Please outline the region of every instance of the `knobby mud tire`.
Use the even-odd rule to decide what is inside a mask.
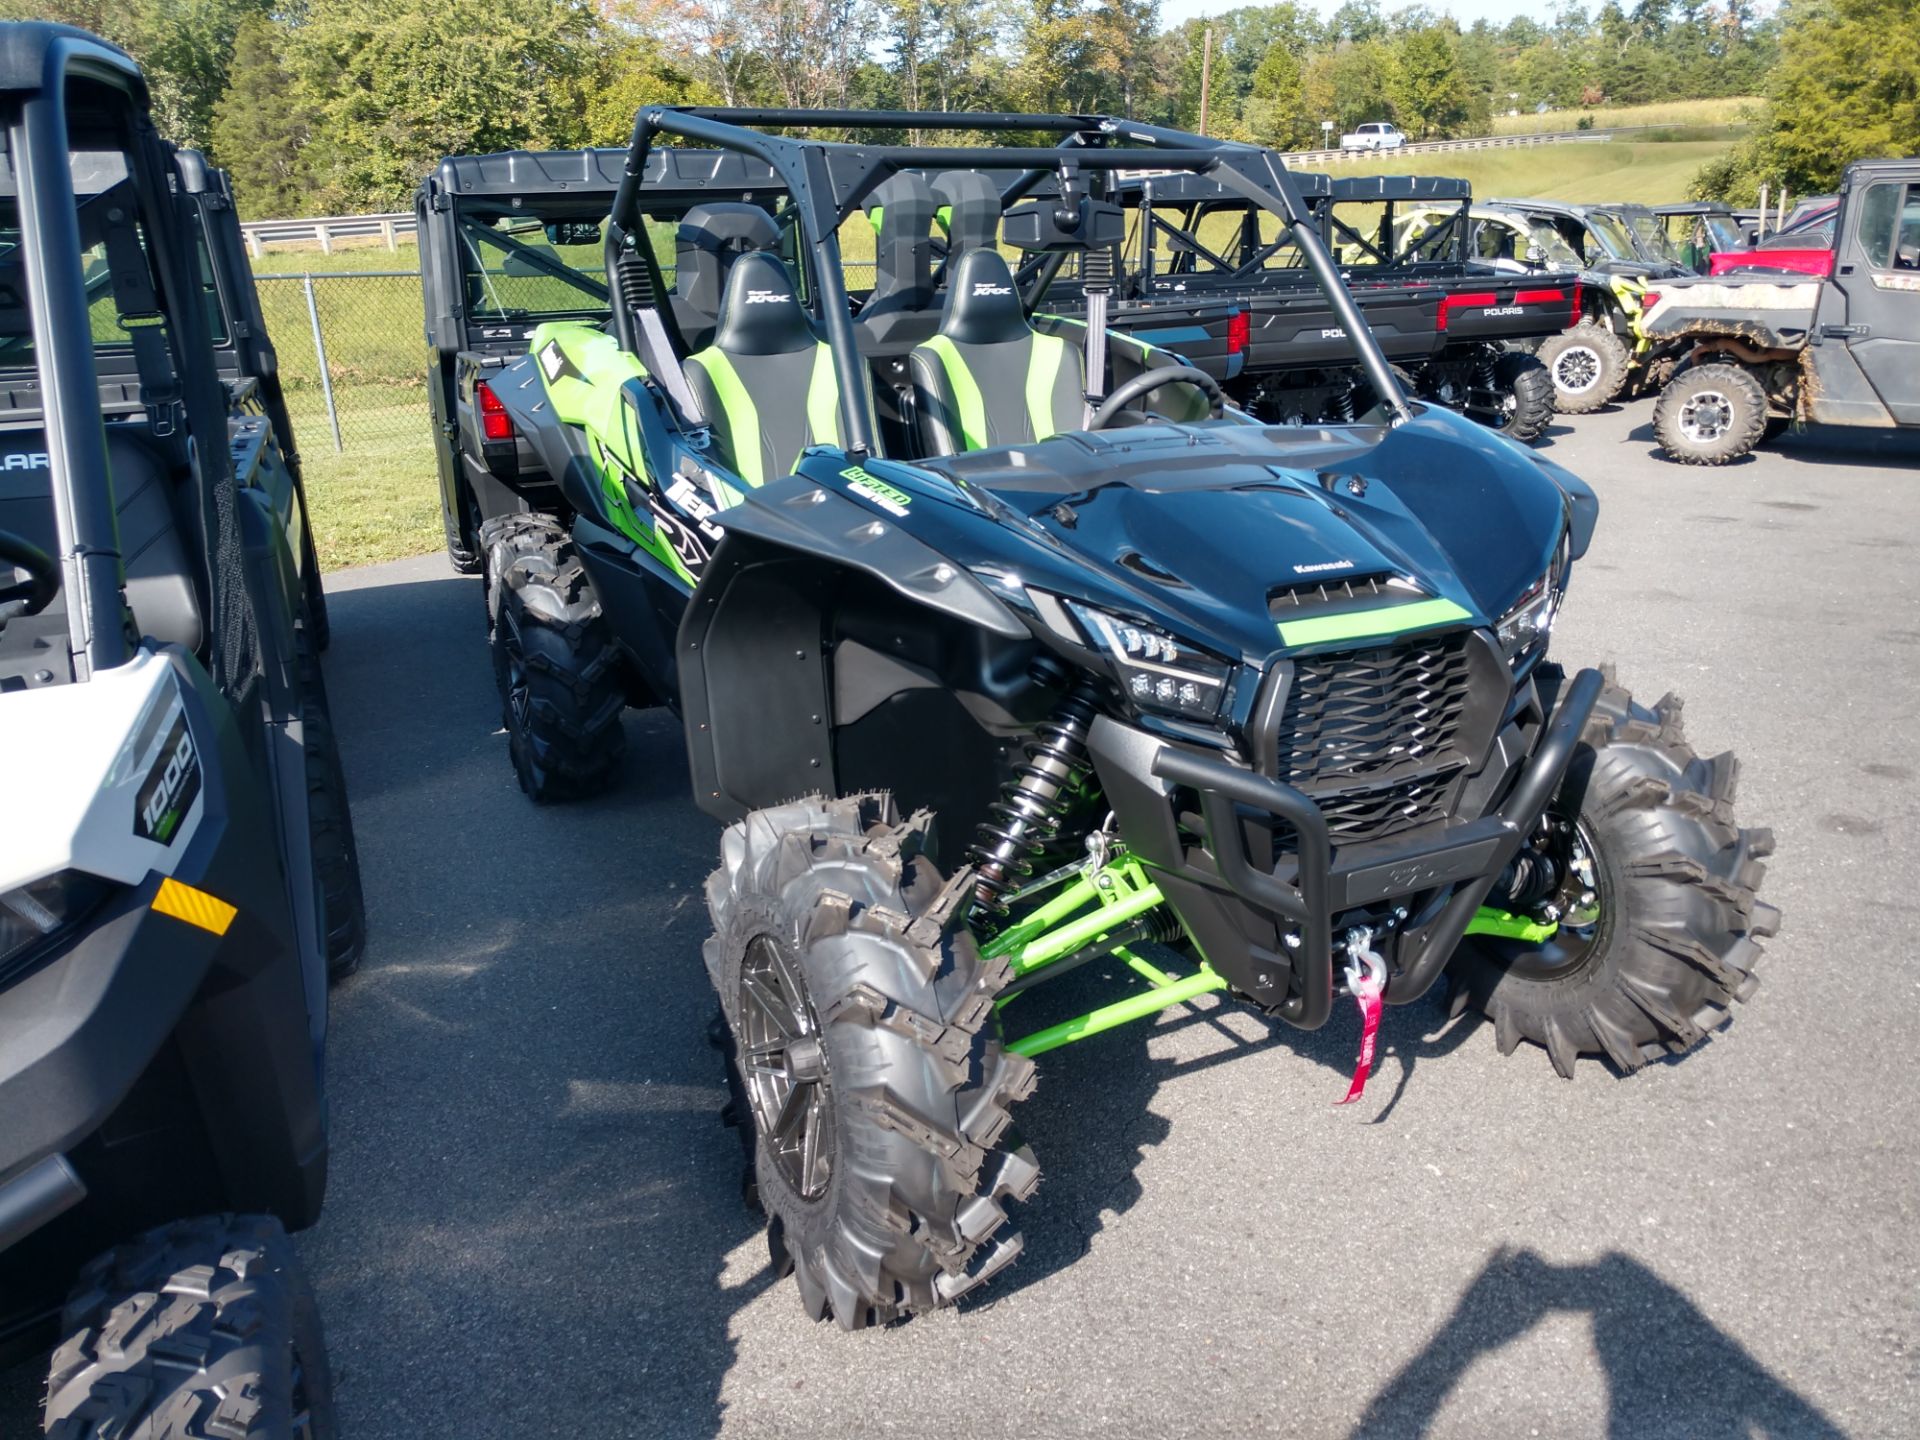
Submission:
[[[751,1108],[737,1117],[753,1136],[755,1180],[776,1270],[792,1270],[807,1314],[853,1330],[951,1303],[1003,1269],[1020,1253],[1020,1235],[1004,1232],[1007,1201],[1025,1199],[1038,1181],[1038,1164],[1009,1128],[1011,1106],[1033,1089],[1034,1063],[1002,1048],[993,1003],[1010,976],[1005,960],[984,960],[963,921],[973,879],[968,869],[946,881],[923,852],[929,815],[901,820],[885,796],[841,800],[807,799],[754,813],[728,830],[706,892],[715,932],[704,951],[740,1067],[773,1063],[771,1051],[750,1046],[742,978],[751,966],[787,965],[780,982],[797,981],[811,1015],[793,1025],[815,1036],[825,1078],[807,1099],[830,1124],[831,1152],[823,1181],[813,1162],[791,1178]],[[737,1109],[746,1101],[737,1072],[732,1078]]]

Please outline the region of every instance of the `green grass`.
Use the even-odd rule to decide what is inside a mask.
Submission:
[[[302,450],[302,465],[322,568],[330,570],[434,552],[444,544],[434,461],[423,422],[418,443],[353,443],[341,454],[334,453],[324,417],[295,420]]]
[[[1764,101],[1754,97],[1724,98],[1669,102],[1629,107],[1601,107],[1494,117],[1488,132],[1495,135],[1547,133],[1578,130],[1582,120],[1590,119],[1592,128],[1647,126],[1730,126],[1745,123]]]
[[[1326,170],[1333,175],[1408,173],[1455,176],[1470,181],[1475,197],[1520,197],[1587,202],[1615,201],[1654,204],[1685,200],[1687,184],[1702,164],[1726,152],[1730,139],[1632,142],[1598,141],[1478,151],[1473,150],[1331,165]]]
[[[418,250],[412,236],[397,237],[397,249],[390,253],[382,244],[336,247],[332,254],[325,253],[316,245],[277,245],[252,258],[254,274],[313,274],[401,270],[417,274]]]

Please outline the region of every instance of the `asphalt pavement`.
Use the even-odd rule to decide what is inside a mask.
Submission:
[[[1425,1003],[1387,1014],[1381,1064],[1362,1104],[1338,1109],[1359,1028],[1348,1010],[1311,1035],[1211,1000],[1049,1055],[1018,1121],[1044,1166],[1017,1267],[958,1308],[852,1336],[804,1318],[792,1282],[771,1282],[760,1229],[738,1200],[739,1159],[705,1025],[713,1004],[699,954],[718,828],[692,807],[678,728],[664,712],[627,714],[628,758],[617,788],[583,805],[535,809],[515,789],[486,658],[479,585],[429,557],[330,576],[335,641],[327,664],[365,872],[371,936],[365,968],[332,997],[333,1174],[324,1218],[299,1244],[323,1298],[346,1440],[728,1436],[1477,1437],[1907,1437],[1920,1434],[1919,979],[1910,947],[1920,902],[1920,446],[1859,436],[1795,437],[1725,470],[1690,470],[1655,459],[1644,402],[1556,427],[1547,452],[1591,480],[1603,498],[1600,531],[1573,584],[1554,647],[1567,664],[1610,662],[1647,702],[1677,690],[1695,746],[1741,756],[1740,817],[1779,836],[1763,895],[1786,914],[1753,1000],[1697,1053],[1622,1080],[1591,1059],[1563,1083],[1537,1048],[1500,1058],[1489,1027]],[[0,1436],[33,1434],[32,1372],[0,1376]]]

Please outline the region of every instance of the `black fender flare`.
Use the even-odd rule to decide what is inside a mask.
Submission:
[[[1025,640],[1031,632],[978,579],[886,518],[800,475],[763,486],[717,519],[725,531],[683,615],[676,639],[677,681],[696,804],[724,822],[811,791],[837,793],[831,739],[830,662],[822,620],[835,577],[849,572],[871,576],[912,604],[1011,640]]]

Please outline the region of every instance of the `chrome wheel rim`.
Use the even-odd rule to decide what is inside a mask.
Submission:
[[[1691,443],[1709,445],[1720,439],[1732,426],[1733,406],[1728,396],[1718,390],[1700,390],[1688,396],[1680,409],[1678,425],[1681,432]]]
[[[834,1109],[824,1041],[796,961],[772,937],[760,936],[750,942],[742,964],[740,985],[741,1065],[760,1141],[784,1181],[803,1199],[815,1200],[825,1193],[831,1180],[835,1135]]]
[[[1598,351],[1589,346],[1569,347],[1554,358],[1553,381],[1562,392],[1575,395],[1587,393],[1598,384],[1603,367]]]

